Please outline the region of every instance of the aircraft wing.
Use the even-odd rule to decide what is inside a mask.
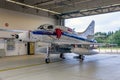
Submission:
[[[77,44],[80,45],[78,44],[89,45],[100,45],[102,43],[83,43],[71,42],[57,42],[59,41],[55,42],[55,43],[60,44]]]
[[[19,34],[28,33],[30,31],[25,30],[27,31],[23,30],[14,30],[2,28],[0,28],[0,38],[15,38],[15,36]]]
[[[0,27],[0,31],[12,32],[21,33],[26,32],[28,31],[22,30],[14,30],[1,28]]]

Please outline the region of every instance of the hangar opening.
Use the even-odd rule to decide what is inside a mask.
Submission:
[[[80,33],[83,32],[84,32],[88,25],[87,24],[91,22],[93,19],[95,22],[95,35],[94,35],[97,42],[102,44],[99,47],[99,52],[103,52],[106,53],[106,52],[110,53],[115,52],[113,53],[118,53],[120,52],[119,47],[120,49],[120,42],[119,44],[120,40],[119,42],[120,38],[119,40],[120,32],[120,25],[119,27],[120,23],[119,25],[120,18],[117,17],[120,15],[120,12],[113,12],[111,13],[101,14],[97,15],[82,17],[75,18],[65,19],[65,26],[68,26],[74,30]]]

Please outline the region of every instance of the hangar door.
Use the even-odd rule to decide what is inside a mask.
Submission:
[[[27,45],[27,54],[30,55],[34,55],[35,53],[35,43],[33,42],[28,42]]]

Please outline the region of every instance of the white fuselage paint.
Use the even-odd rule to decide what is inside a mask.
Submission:
[[[26,35],[22,36],[21,35],[20,33],[19,35],[19,39],[22,39],[24,41],[31,41],[38,42],[36,41],[44,42],[49,44],[53,43],[60,44],[70,44],[83,45],[87,45],[87,48],[86,46],[84,47],[85,46],[81,47],[76,47],[71,50],[71,51],[75,53],[84,55],[87,54],[91,54],[93,53],[94,54],[98,52],[93,51],[94,47],[90,47],[90,45],[94,45],[94,41],[91,37],[90,39],[86,37],[91,36],[92,36],[94,32],[93,33],[94,29],[94,21],[92,21],[90,25],[88,27],[85,32],[81,34],[81,35],[76,32],[70,28],[62,26],[58,26],[48,25],[49,24],[42,25],[39,27],[38,28],[38,29],[31,32],[27,32]],[[60,29],[62,32],[61,36],[58,38],[56,31],[56,29]]]

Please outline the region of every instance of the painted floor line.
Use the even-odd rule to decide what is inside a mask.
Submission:
[[[47,63],[42,63],[40,64],[34,64],[22,66],[20,66],[12,68],[1,69],[0,72],[2,72],[6,71],[19,69],[31,67],[41,65],[45,64]],[[58,61],[48,63],[49,64],[59,62],[62,60]]]

